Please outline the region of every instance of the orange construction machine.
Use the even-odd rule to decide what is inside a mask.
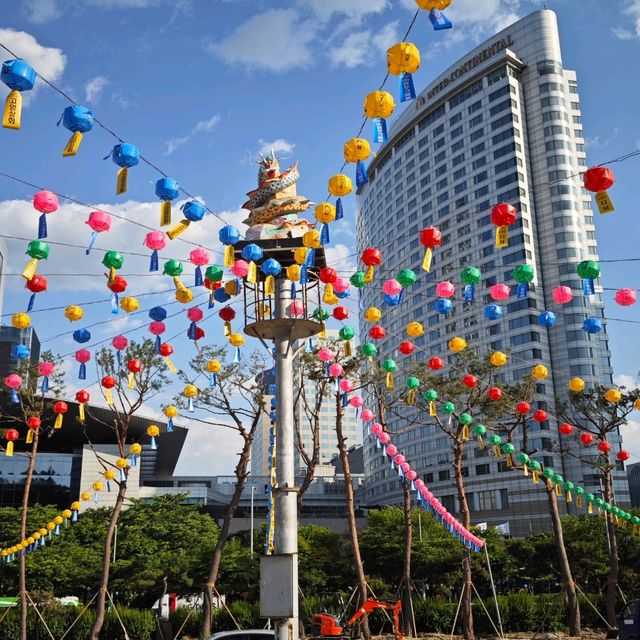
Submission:
[[[314,614],[312,618],[311,633],[311,638],[326,639],[352,638],[356,622],[366,617],[373,611],[377,609],[390,610],[393,616],[393,630],[396,640],[404,640],[404,636],[400,629],[400,616],[402,609],[400,601],[393,603],[376,600],[370,598],[356,612],[346,624],[344,627],[340,625],[339,619],[335,616],[326,613]]]

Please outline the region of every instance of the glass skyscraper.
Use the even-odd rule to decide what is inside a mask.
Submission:
[[[510,350],[509,364],[498,375],[506,384],[518,381],[539,362],[549,368],[550,376],[538,384],[535,406],[556,414],[556,398],[565,395],[569,378],[577,375],[591,385],[613,383],[601,288],[596,281],[595,295],[585,296],[575,267],[581,260],[598,259],[591,195],[583,189],[581,175],[587,167],[576,73],[563,67],[556,16],[551,10],[541,10],[521,19],[464,56],[429,85],[393,124],[386,142],[368,168],[369,182],[359,190],[357,224],[358,250],[371,246],[382,250],[384,277],[394,277],[397,270],[409,267],[422,274],[400,306],[384,308],[382,323],[388,334],[378,345],[380,353],[407,363],[396,351],[407,324],[415,319],[423,324],[426,333],[415,341],[418,361],[436,355],[450,359],[447,343],[452,336],[462,336],[479,351]],[[465,462],[473,522],[509,523],[512,534],[521,535],[550,526],[544,491],[533,491],[530,482],[469,442]],[[457,512],[449,440],[432,425],[422,425],[393,439],[449,511]],[[554,417],[549,422],[530,425],[531,447],[539,450],[538,458],[590,492],[599,492],[598,476],[571,457],[559,457],[557,423]],[[365,442],[366,499],[369,505],[396,503],[401,499],[400,481],[368,438]],[[483,306],[490,302],[488,288],[495,283],[515,285],[512,272],[516,265],[531,264],[536,275],[525,298],[516,298],[514,287],[500,320],[490,321],[483,316]],[[499,202],[508,202],[518,209],[517,223],[510,227],[508,247],[496,249],[490,209]],[[443,246],[436,249],[430,274],[420,270],[424,251],[418,240],[420,229],[433,225],[443,233]],[[446,316],[435,312],[435,284],[448,279],[457,285],[453,312]],[[474,303],[463,303],[460,271],[469,265],[482,269],[482,280]],[[622,468],[616,472],[615,490],[618,504],[629,503],[629,488]],[[559,285],[571,286],[575,295],[572,303],[561,306],[553,302],[552,290]],[[361,289],[361,311],[382,301],[379,286]],[[583,329],[583,320],[594,316],[602,322],[603,332],[588,335]],[[548,309],[558,315],[556,325],[547,329],[538,324],[538,315]],[[612,439],[615,454],[621,444],[619,437]],[[362,322],[361,335],[365,335],[370,325]]]

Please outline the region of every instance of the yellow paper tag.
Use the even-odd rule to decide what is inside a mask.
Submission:
[[[177,372],[177,368],[176,367],[171,360],[167,357],[164,358],[166,364],[168,368],[172,373],[176,373]]]
[[[432,256],[433,254],[431,248],[427,248],[423,261],[422,266],[423,270],[427,272],[429,272],[431,268]]]
[[[13,455],[14,449],[14,445],[13,441],[8,441],[6,447],[6,456],[8,457],[12,457]]]
[[[326,327],[325,323],[322,323],[322,328],[320,332],[318,334],[319,339],[326,339]]]
[[[275,293],[275,280],[274,276],[270,275],[266,277],[265,284],[265,295],[269,296],[273,296]]]
[[[615,210],[612,202],[607,192],[606,191],[596,192],[595,198],[598,209],[600,214],[605,214],[613,212]]]
[[[116,195],[121,195],[127,191],[128,183],[128,167],[123,167],[118,170],[117,174]]]
[[[224,337],[229,337],[231,334],[231,323],[227,321],[227,322],[224,323]]]
[[[104,392],[105,399],[108,405],[113,405],[114,401],[113,399],[113,395],[111,389],[105,389]]]
[[[330,304],[332,299],[336,296],[334,296],[333,288],[332,284],[328,283],[325,286],[323,296],[323,302]]]
[[[161,211],[160,226],[167,226],[171,224],[171,200],[165,200],[161,206]]]
[[[130,372],[128,378],[128,385],[129,389],[133,390],[135,386],[135,376],[134,372]]]
[[[29,428],[26,437],[26,443],[29,444],[33,443],[34,436],[33,434],[33,430]]]
[[[436,406],[434,402],[432,401],[430,402],[429,403],[429,414],[432,418],[433,417],[437,415]]]
[[[539,483],[539,472],[534,470],[532,473],[532,479],[535,484]]]
[[[351,357],[352,353],[351,342],[347,340],[347,341],[344,342],[344,353],[345,357]]]
[[[288,279],[295,282],[299,281],[300,271],[300,267],[298,264],[294,264],[287,267],[286,272]]]
[[[190,225],[190,221],[183,219],[178,224],[173,227],[167,232],[167,236],[172,240],[174,239],[184,232]]]
[[[32,280],[36,272],[38,261],[37,259],[31,259],[28,263],[23,272],[22,276],[28,281]]]
[[[84,423],[85,419],[85,408],[83,403],[80,403],[78,407],[79,413],[79,418],[80,422]]]
[[[81,132],[74,132],[70,138],[68,142],[63,151],[63,157],[75,156],[80,145],[82,141],[83,136]]]
[[[508,226],[504,225],[498,227],[496,231],[496,248],[503,248],[508,246]]]
[[[176,290],[177,291],[186,289],[185,285],[182,282],[178,276],[174,276],[173,279]]]
[[[366,270],[363,282],[368,284],[372,282],[374,274],[374,270],[373,266],[369,266]]]
[[[58,414],[54,423],[54,429],[60,429],[62,426],[63,418],[63,414]]]
[[[232,267],[235,261],[234,256],[234,249],[232,245],[226,245],[224,253],[224,267]]]
[[[416,391],[415,389],[411,389],[409,392],[407,399],[407,404],[412,405],[414,404],[415,397]]]
[[[468,425],[463,425],[462,434],[462,440],[467,442],[470,438],[469,428]]]
[[[6,99],[2,125],[5,128],[19,130],[21,123],[21,119],[22,97],[19,91],[15,90],[10,92]]]
[[[255,283],[257,278],[257,269],[256,264],[252,261],[251,261],[248,266],[248,271],[246,279],[247,279],[247,282],[251,283]]]
[[[393,374],[389,371],[386,376],[386,388],[389,389],[394,389],[394,383]]]

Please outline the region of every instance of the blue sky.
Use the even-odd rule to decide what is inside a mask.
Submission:
[[[359,130],[364,95],[377,88],[385,72],[385,49],[401,39],[415,9],[414,0],[179,0],[27,0],[0,25],[0,42],[29,60],[36,69],[79,102],[92,108],[96,116],[224,218],[239,225],[244,194],[255,185],[254,155],[273,146],[283,156],[300,162],[299,192],[318,202],[326,196],[326,181],[342,163],[342,144]],[[640,147],[637,114],[640,95],[636,69],[640,58],[640,0],[545,2],[558,13],[565,67],[577,69],[590,164],[609,160]],[[86,134],[77,158],[61,158],[69,132],[55,125],[67,101],[42,83],[27,98],[21,132],[0,130],[1,171],[154,226],[160,217],[153,184],[159,175],[145,164],[131,169],[127,196],[114,196],[116,165],[103,159],[116,141],[98,126]],[[419,90],[475,44],[543,3],[523,0],[455,0],[447,13],[456,22],[453,31],[434,33],[426,14],[421,14],[410,38],[421,49],[423,64],[414,79]],[[82,250],[53,247],[50,260],[39,270],[44,274],[67,274],[50,278],[50,291],[40,297],[35,308],[105,299],[104,303],[86,307],[85,325],[110,318],[99,249],[86,259]],[[635,205],[640,195],[637,175],[640,157],[614,166],[617,182],[611,193],[617,212],[597,220],[601,259],[640,257]],[[0,234],[36,238],[37,214],[27,202],[35,190],[0,176]],[[640,367],[640,345],[634,324],[609,322],[615,372],[632,377]],[[88,239],[87,208],[68,204],[48,218],[50,240],[83,244]],[[129,223],[115,221],[112,230],[98,241],[99,248],[146,252],[142,244],[145,231]],[[160,277],[129,277],[131,293],[159,292],[143,299],[146,307],[172,299],[170,280]],[[213,448],[188,445],[182,466],[212,473],[231,471],[231,462],[211,459]],[[640,287],[634,263],[602,264],[604,287]],[[34,315],[34,325],[43,341],[75,328],[58,312]],[[353,197],[330,254],[334,260],[349,255],[353,245]],[[186,239],[216,249],[219,221],[210,215],[183,235]],[[25,307],[27,298],[20,276],[7,276],[4,315]],[[146,315],[126,318],[122,313],[114,322],[92,329],[95,341],[147,322]],[[23,270],[26,241],[9,241],[9,273]],[[638,311],[609,303],[606,314],[613,318],[640,320]],[[147,258],[127,257],[123,274],[144,274]],[[67,335],[44,344],[63,354],[77,348]],[[191,246],[177,241],[162,255],[186,259]],[[179,362],[195,349],[184,337],[173,341]],[[168,336],[187,328],[186,317],[169,322]],[[215,338],[220,326],[217,320],[203,323],[209,338]],[[640,438],[631,437],[629,449],[640,451]],[[68,381],[75,383],[75,362]],[[238,443],[226,441],[230,453]]]

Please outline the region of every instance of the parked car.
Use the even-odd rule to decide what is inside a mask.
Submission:
[[[275,631],[272,629],[249,629],[247,630],[234,630],[218,632],[210,636],[208,640],[275,640]]]

